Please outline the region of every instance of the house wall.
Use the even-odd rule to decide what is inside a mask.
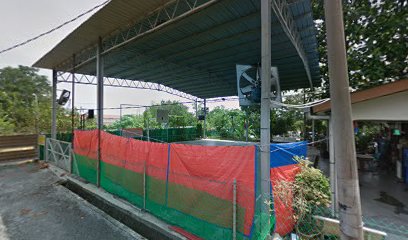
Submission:
[[[397,93],[390,95],[357,103],[352,104],[352,108],[353,120],[360,120],[399,121],[408,121],[408,91]]]

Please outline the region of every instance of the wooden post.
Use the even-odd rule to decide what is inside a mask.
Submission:
[[[340,221],[341,239],[363,239],[363,227],[357,165],[356,160],[355,143],[352,119],[348,72],[345,43],[342,4],[342,0],[324,0],[327,37],[328,59],[328,67],[329,71],[332,118],[335,150],[334,154],[336,161],[338,196],[337,194]]]

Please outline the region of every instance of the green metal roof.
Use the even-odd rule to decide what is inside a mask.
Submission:
[[[201,98],[207,98],[237,95],[235,64],[258,64],[261,60],[261,39],[260,0],[191,0],[159,1],[113,0],[78,28],[36,63],[35,67],[55,69],[62,71],[71,71],[74,53],[78,62],[74,72],[94,76],[96,71],[95,46],[101,36],[103,44],[104,76],[109,77],[159,83]],[[305,88],[318,85],[320,80],[317,50],[316,34],[311,12],[310,0],[292,0],[287,4],[282,0],[272,0],[274,6],[272,20],[272,66],[278,66],[282,90]]]

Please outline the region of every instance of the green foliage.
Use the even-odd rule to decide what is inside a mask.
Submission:
[[[359,131],[355,137],[356,144],[356,148],[357,152],[366,153],[370,153],[374,152],[373,145],[370,146],[373,142],[376,136],[379,135],[380,131],[380,125],[370,122],[364,122],[360,121],[359,124]]]
[[[108,126],[107,125],[107,129],[113,129],[113,130],[125,128],[143,128],[144,126],[144,119],[143,115],[123,115],[121,120],[116,121],[112,124]]]
[[[320,239],[321,231],[323,227],[322,223],[318,223],[313,216],[316,212],[328,208],[331,202],[330,199],[331,194],[329,181],[319,169],[313,168],[311,163],[309,161],[295,157],[296,160],[300,169],[293,182],[281,181],[274,185],[274,195],[288,207],[293,207],[294,211],[293,218],[296,223],[295,227],[298,234],[302,236],[302,239]]]
[[[219,136],[223,138],[241,140],[245,139],[245,122],[249,122],[248,127],[249,136],[252,136],[252,140],[257,140],[260,136],[260,111],[259,106],[252,106],[241,109],[243,110],[233,109],[227,109],[223,107],[217,107],[215,108],[207,114],[208,129],[217,132]],[[303,112],[295,109],[278,108],[280,109],[275,108],[271,110],[271,135],[288,136],[293,133],[302,132],[304,129],[304,116]],[[285,97],[284,102],[290,104],[299,104],[303,103],[303,94],[299,93],[300,94],[295,94]],[[318,133],[324,133],[326,130],[326,125],[320,121],[315,121],[315,128]],[[309,126],[312,122],[308,122]]]
[[[207,114],[208,126],[206,126],[210,129],[215,129],[219,135],[223,138],[234,139],[245,139],[245,125],[246,117],[245,112],[237,109],[226,109],[222,106],[223,107],[217,107],[215,108]]]
[[[46,76],[38,75],[38,70],[30,67],[19,66],[18,68],[7,67],[0,70],[0,134],[23,133],[31,133],[36,132],[36,126],[40,132],[49,133],[51,126],[51,99],[50,92],[51,88]],[[57,126],[59,131],[68,131],[71,127],[71,112],[59,107],[57,111]]]
[[[313,168],[311,163],[305,159],[296,158],[300,171],[296,176],[294,182],[282,181],[276,184],[274,190],[276,194],[283,202],[289,206],[292,202],[295,212],[294,217],[296,221],[303,219],[307,215],[311,214],[315,208],[323,207],[327,207],[331,204],[330,197],[330,186],[329,181],[327,178],[319,169]]]
[[[408,4],[407,0],[373,0],[365,1],[343,0],[343,6],[346,42],[350,84],[355,89],[360,89],[370,87],[381,84],[380,80],[396,80],[405,78],[408,72],[408,59],[407,55],[408,49],[408,26],[407,22],[408,14],[407,8]],[[325,82],[324,87],[328,93],[328,77],[326,32],[324,20],[324,8],[322,0],[312,0],[313,12],[318,32],[318,47],[322,77]]]
[[[330,185],[328,179],[319,169],[313,168],[311,163],[307,161],[302,159],[298,159],[300,169],[300,173],[296,175],[295,180],[294,197],[295,195],[296,202],[301,203],[294,207],[299,213],[304,214],[309,211],[311,206],[316,207],[322,206],[327,207],[330,205]]]
[[[152,104],[152,106],[145,110],[142,115],[128,115],[122,116],[122,119],[121,119],[106,127],[106,128],[111,130],[115,129],[130,128],[159,129],[165,127],[156,121],[157,109],[166,110],[169,112],[169,121],[168,128],[175,128],[191,126],[196,126],[196,119],[194,115],[190,112],[188,107],[176,101],[163,101],[159,104]]]
[[[186,106],[176,101],[162,101],[157,106],[151,107],[147,110],[148,114],[145,118],[148,116],[153,119],[155,119],[157,114],[157,109],[163,110],[167,110],[169,113],[169,126],[167,127],[173,128],[191,126],[196,126],[196,119],[193,113],[189,112],[189,108]],[[149,122],[151,128],[160,127],[160,124],[154,120]]]
[[[6,117],[1,117],[0,115],[0,133],[3,135],[8,135],[13,133],[15,129],[15,126],[11,123],[7,121]]]

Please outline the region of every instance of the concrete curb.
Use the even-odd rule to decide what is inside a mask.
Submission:
[[[85,183],[71,176],[66,172],[54,166],[49,165],[49,170],[65,181],[64,186],[110,216],[146,238],[151,239],[187,240],[187,238],[170,229],[170,225],[166,223],[145,211],[140,209],[121,199],[117,198],[113,195],[91,184]]]

